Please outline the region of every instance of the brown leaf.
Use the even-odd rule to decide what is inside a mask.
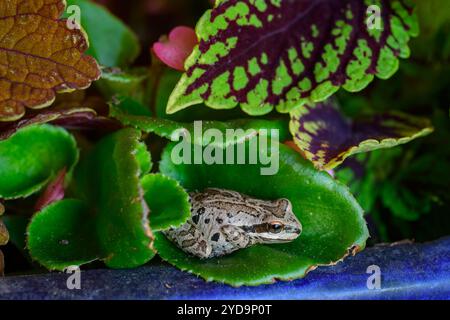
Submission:
[[[3,223],[1,219],[1,217],[0,220],[0,246],[3,245],[7,244],[7,243],[9,240],[9,235],[5,225]],[[4,212],[4,207],[1,202],[0,204],[0,218],[3,214]]]
[[[9,235],[5,225],[3,223],[1,219],[0,220],[0,246],[3,245],[4,245],[8,242],[9,238]],[[2,276],[4,272],[4,259],[1,249],[0,251],[0,276]],[[4,208],[1,202],[0,204],[0,217],[4,212]]]
[[[25,108],[39,109],[50,105],[54,101],[56,92],[61,92],[87,88],[91,83],[100,77],[99,67],[95,59],[84,54],[88,47],[88,42],[85,35],[81,29],[70,29],[66,20],[60,18],[65,9],[65,0],[9,0],[0,2],[0,121],[12,121],[21,118],[25,112]]]

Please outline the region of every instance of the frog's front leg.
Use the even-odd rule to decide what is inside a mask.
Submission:
[[[234,248],[230,252],[240,249],[246,248],[247,247],[251,245],[251,239],[247,233],[239,227],[237,226],[230,225],[226,225],[221,228],[221,231],[225,238],[226,242],[230,244]]]

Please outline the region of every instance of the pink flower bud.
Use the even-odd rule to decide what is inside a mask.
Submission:
[[[164,37],[158,42],[153,45],[153,51],[161,61],[170,67],[180,71],[184,71],[184,65],[186,60],[192,52],[194,48],[198,43],[197,37],[195,32],[192,28],[180,26],[173,29],[170,33],[168,39]]]

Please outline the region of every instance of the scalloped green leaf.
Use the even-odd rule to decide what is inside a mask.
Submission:
[[[34,215],[28,229],[28,244],[32,257],[48,268],[61,270],[71,265],[83,264],[98,258],[111,268],[130,268],[139,266],[150,260],[155,254],[153,247],[153,235],[149,226],[148,217],[149,210],[145,201],[140,179],[151,168],[149,155],[140,139],[142,135],[137,130],[126,128],[109,135],[100,140],[90,152],[82,158],[74,173],[74,180],[69,191],[77,200],[64,200],[51,205]],[[70,213],[65,221],[65,212]]]
[[[35,215],[32,219],[27,229],[27,246],[32,258],[50,270],[63,270],[68,267],[75,265],[77,266],[91,262],[99,258],[100,251],[96,237],[96,232],[95,221],[92,217],[92,213],[88,204],[79,200],[68,199],[56,202],[46,207]]]
[[[164,151],[160,165],[161,172],[179,181],[183,187],[190,191],[202,190],[208,187],[214,187],[235,190],[260,199],[269,199],[288,198],[292,203],[294,211],[303,225],[303,232],[298,239],[288,244],[260,245],[241,250],[224,257],[206,260],[201,260],[186,254],[169,241],[160,233],[156,233],[155,246],[163,259],[181,269],[198,275],[205,279],[222,282],[236,286],[245,285],[256,285],[273,282],[277,279],[290,280],[303,277],[309,271],[320,265],[329,265],[339,261],[350,252],[354,253],[364,248],[368,233],[362,209],[346,187],[332,178],[326,173],[316,171],[310,163],[288,147],[280,144],[279,157],[279,172],[273,176],[264,176],[260,174],[261,165],[175,165],[171,159],[171,152],[176,144],[171,143]],[[276,152],[276,150],[259,149],[259,153]]]
[[[85,158],[81,162],[75,173],[75,182],[81,182],[76,185],[77,192],[83,195],[94,209],[97,229],[97,235],[105,264],[112,268],[127,268],[139,266],[150,260],[154,255],[152,248],[153,237],[148,222],[148,208],[143,197],[143,192],[139,177],[148,172],[142,172],[143,168],[149,171],[148,158],[143,162],[143,156],[138,154],[144,151],[143,144],[139,141],[142,135],[136,130],[128,128],[123,129],[104,138],[98,143],[93,151]]]
[[[161,174],[150,174],[143,177],[141,181],[144,192],[144,197],[151,211],[150,220],[150,225],[153,231],[164,230],[173,227],[177,227],[186,222],[190,215],[191,206],[189,200],[189,195],[177,181]]]
[[[64,167],[70,172],[78,160],[78,151],[74,138],[65,129],[45,124],[24,127],[12,135],[7,139],[0,142],[0,198],[9,199],[14,199],[28,196],[38,191]]]
[[[190,136],[193,143],[205,145],[210,143],[213,145],[227,146],[234,143],[239,143],[249,139],[263,132],[267,133],[270,138],[273,130],[274,136],[278,136],[281,141],[287,140],[290,136],[286,120],[282,119],[269,120],[259,119],[245,119],[231,120],[226,122],[216,121],[201,121],[190,123],[185,123],[164,119],[150,117],[140,114],[141,112],[135,107],[130,99],[124,99],[118,104],[110,104],[110,116],[120,121],[123,125],[133,127],[147,133],[153,133],[161,137],[166,138],[172,141],[178,141],[182,137]],[[223,141],[213,141],[204,133],[210,129],[218,130],[225,135],[228,129],[241,130],[234,132],[237,134],[232,137],[226,138]]]
[[[202,102],[214,109],[230,109],[240,105],[243,110],[252,115],[266,114],[275,108],[280,112],[288,112],[307,102],[321,102],[341,88],[353,92],[362,90],[376,77],[383,79],[389,78],[397,71],[399,63],[398,58],[408,58],[410,53],[408,45],[410,37],[418,35],[418,23],[409,1],[394,0],[390,1],[336,0],[307,0],[303,1],[281,0],[218,0],[215,8],[207,11],[198,23],[196,32],[200,42],[185,64],[186,71],[171,96],[167,108],[169,114]],[[368,8],[374,4],[380,9],[380,23],[373,28],[368,28],[368,22],[377,22],[373,15],[368,13]]]
[[[304,105],[291,113],[290,129],[296,144],[302,151],[307,159],[313,162],[318,169],[325,170],[333,169],[343,162],[346,158],[355,154],[393,147],[406,143],[429,134],[434,130],[431,123],[428,119],[415,117],[395,111],[374,116],[368,119],[352,120],[348,119],[342,114],[334,101],[329,101],[313,105]]]

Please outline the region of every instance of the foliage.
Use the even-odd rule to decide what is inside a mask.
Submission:
[[[202,190],[208,187],[216,187],[234,190],[259,198],[272,199],[287,198],[292,201],[293,209],[303,226],[303,232],[299,238],[292,243],[281,245],[263,245],[249,248],[225,257],[204,261],[189,256],[178,249],[160,234],[156,235],[156,247],[162,258],[180,268],[197,274],[208,280],[214,280],[236,285],[255,285],[273,282],[275,278],[285,280],[302,277],[315,266],[332,264],[343,258],[351,251],[356,252],[363,249],[368,235],[366,224],[362,216],[362,210],[345,186],[335,182],[328,174],[316,172],[311,164],[285,146],[280,146],[280,171],[274,176],[260,176],[261,165],[175,165],[171,160],[171,155],[174,145],[170,144],[164,152],[160,168],[162,172],[181,182],[184,187],[191,191]],[[259,149],[259,153],[278,152],[271,149]]]
[[[366,27],[366,2],[358,0],[332,1],[290,1],[286,0],[276,1],[263,0],[259,1],[244,0],[240,1],[217,1],[215,8],[206,12],[197,24],[197,33],[200,43],[186,62],[186,72],[174,90],[167,107],[168,112],[172,113],[203,101],[212,108],[229,109],[239,106],[251,115],[266,114],[274,108],[281,112],[288,112],[305,103],[323,101],[342,87],[351,92],[359,91],[366,87],[376,76],[383,79],[389,78],[398,68],[398,57],[407,58],[410,53],[407,43],[410,37],[418,34],[417,21],[406,1],[373,2],[383,11],[381,29]],[[297,14],[304,11],[308,14]]]
[[[91,57],[84,54],[88,47],[88,43],[82,30],[76,26],[70,28],[68,23],[60,18],[65,9],[65,1],[60,0],[26,1],[12,0],[0,7],[0,32],[1,36],[0,47],[3,52],[0,56],[1,74],[0,87],[2,91],[0,102],[0,121],[20,119],[25,113],[25,108],[43,108],[53,103],[56,92],[60,92],[86,88],[101,75],[96,61]]]
[[[450,175],[449,151],[450,49],[449,9],[444,0],[417,1],[416,10],[410,0],[371,1],[381,9],[381,28],[367,28],[367,1],[217,0],[213,8],[207,0],[161,1],[161,7],[150,6],[146,1],[112,1],[68,0],[68,12],[61,0],[12,0],[0,6],[0,191],[2,220],[0,224],[0,246],[8,240],[33,262],[27,266],[31,272],[39,264],[50,270],[61,270],[71,265],[82,265],[97,261],[111,268],[131,268],[143,265],[159,254],[163,260],[203,278],[235,285],[253,285],[303,277],[317,266],[329,266],[363,249],[371,231],[371,243],[412,238],[427,240],[450,234],[450,198],[446,189]],[[304,229],[299,239],[284,245],[257,245],[220,258],[203,261],[185,254],[166,239],[161,231],[183,224],[190,217],[189,193],[208,187],[228,188],[262,199],[288,198]],[[273,141],[266,147],[260,145],[256,155],[271,154],[279,157],[279,171],[273,176],[260,175],[263,164],[178,164],[170,157],[178,140],[192,136],[192,149],[211,147],[249,149],[251,142],[268,130]],[[237,135],[220,142],[204,134],[211,128],[222,134],[231,129],[242,129]],[[79,8],[82,28],[71,28],[73,21]],[[334,169],[335,177],[327,173],[327,169]],[[419,20],[423,32],[418,38]],[[198,21],[195,32],[190,28]],[[63,95],[56,93],[77,90]]]

